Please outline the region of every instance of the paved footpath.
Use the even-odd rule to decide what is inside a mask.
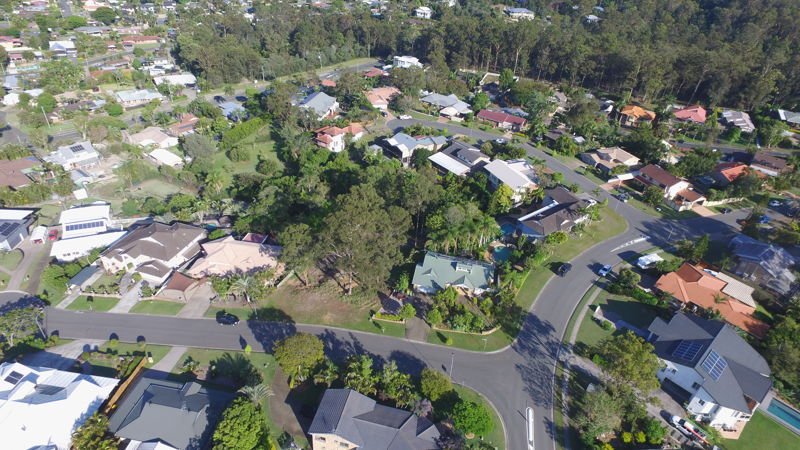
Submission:
[[[178,346],[173,346],[169,351],[161,360],[148,369],[147,374],[149,376],[155,378],[165,379],[177,364],[182,361],[182,358],[188,347]]]

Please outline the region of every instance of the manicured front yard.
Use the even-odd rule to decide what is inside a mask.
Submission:
[[[71,304],[68,305],[66,309],[71,310],[76,310],[104,312],[108,311],[112,308],[119,302],[119,298],[109,297],[104,297],[92,295],[83,295],[74,300]]]
[[[569,261],[597,243],[604,241],[625,231],[627,225],[624,218],[609,208],[605,208],[601,214],[603,219],[587,227],[581,236],[571,236],[569,240],[559,246],[552,257],[539,268],[530,271],[517,295],[516,301],[525,312],[529,311],[544,286],[554,273],[549,267],[551,262]],[[450,337],[454,347],[477,351],[491,351],[500,349],[510,344],[517,335],[511,335],[501,329],[489,335],[483,336],[468,334],[444,332],[439,331],[430,333],[428,337],[428,343],[443,344],[445,340],[441,336]]]
[[[505,437],[503,431],[502,422],[494,409],[480,394],[473,390],[460,385],[454,385],[454,389],[462,399],[484,405],[490,413],[492,425],[492,429],[487,435],[483,437],[483,441],[487,443],[493,448],[500,450],[505,450]]]
[[[1,267],[10,271],[15,270],[23,258],[23,254],[19,249],[8,251],[9,252],[3,251],[0,252],[0,267]]]
[[[163,315],[174,316],[183,308],[184,304],[183,303],[155,300],[143,300],[134,305],[129,312],[140,314]]]
[[[144,367],[151,367],[163,358],[170,350],[169,346],[152,345],[148,344],[126,343],[118,342],[115,348],[116,354],[110,354],[109,349],[114,347],[110,346],[109,341],[99,346],[100,352],[93,352],[89,353],[88,361],[92,366],[92,373],[100,376],[117,377],[117,366],[122,356],[139,355],[144,352],[145,356],[149,356],[153,358],[153,363],[147,362]]]
[[[611,313],[628,323],[641,329],[646,329],[652,321],[658,314],[658,309],[635,300],[629,297],[614,295],[602,290],[596,298],[595,302],[586,313],[578,331],[576,342],[591,346],[595,345],[605,338],[612,335],[614,331],[605,329],[591,317],[595,307],[600,306],[607,315]]]
[[[800,448],[800,437],[759,411],[757,411],[746,426],[741,436],[738,440],[723,440],[723,445],[726,450],[778,449],[796,449]]]
[[[698,214],[691,210],[681,211],[679,212],[674,209],[665,203],[663,203],[659,206],[659,210],[642,201],[642,195],[637,191],[626,186],[623,186],[617,190],[622,190],[630,195],[629,204],[652,216],[667,219],[674,219],[678,220],[683,219],[689,219],[698,217]]]

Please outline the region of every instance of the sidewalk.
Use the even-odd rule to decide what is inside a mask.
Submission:
[[[141,296],[141,281],[137,283],[130,289],[121,296],[120,301],[108,312],[113,313],[126,313],[140,300]]]
[[[147,376],[160,379],[166,379],[168,375],[176,365],[180,363],[182,357],[187,350],[187,348],[185,347],[176,346],[171,348],[167,354],[159,361],[146,371]]]

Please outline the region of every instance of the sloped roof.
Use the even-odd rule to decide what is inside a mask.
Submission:
[[[717,165],[714,170],[720,176],[724,178],[729,182],[732,182],[741,176],[746,175],[748,170],[748,166],[740,162],[724,162]]]
[[[639,158],[632,154],[617,146],[613,147],[606,147],[598,149],[597,153],[601,155],[605,155],[609,159],[613,161],[617,161],[624,162],[628,161],[632,159],[639,160]]]
[[[187,272],[191,276],[195,277],[215,275],[226,275],[236,273],[248,273],[258,269],[275,268],[278,264],[278,258],[283,248],[276,246],[264,245],[257,243],[236,240],[231,235],[223,238],[201,244],[204,253],[203,257],[197,260]]]
[[[774,156],[764,151],[758,151],[754,156],[751,165],[756,165],[767,168],[772,169],[778,172],[782,172],[788,167],[788,163],[785,159]]]
[[[132,230],[123,238],[118,241],[104,252],[102,256],[112,258],[125,254],[132,258],[143,256],[162,261],[168,261],[189,246],[191,242],[207,232],[202,228],[178,222],[169,225],[164,223],[154,222]]]
[[[327,113],[337,100],[323,92],[315,92],[305,98],[301,103],[301,107],[313,110],[317,115],[321,116]]]
[[[492,122],[499,123],[509,123],[516,124],[520,126],[524,126],[526,122],[526,119],[500,111],[494,111],[485,109],[480,111],[477,115],[478,118]]]
[[[706,309],[719,311],[724,320],[757,337],[763,337],[769,327],[763,322],[754,317],[755,308],[730,296],[724,291],[728,283],[723,279],[716,277],[710,272],[688,263],[684,263],[678,270],[661,276],[656,283],[656,287],[660,290],[668,293],[682,302],[694,304]]]
[[[410,412],[377,404],[375,401],[355,391],[348,389],[328,389],[324,394],[308,432],[312,434],[334,434],[364,449],[375,450],[431,450],[439,448],[436,441],[440,433],[431,422]]]
[[[729,244],[735,256],[742,260],[748,261],[759,266],[774,279],[776,280],[777,284],[783,286],[788,290],[790,285],[797,279],[790,269],[796,264],[795,258],[787,251],[781,247],[775,245],[762,242],[745,235],[741,234],[733,238]]]
[[[714,399],[717,404],[743,412],[751,412],[749,398],[761,403],[771,387],[769,366],[761,355],[754,349],[731,327],[722,322],[709,320],[678,312],[667,322],[660,318],[655,318],[648,330],[652,333],[651,340],[657,354],[660,358],[685,366],[694,368],[703,379],[702,386]],[[716,379],[702,366],[712,351],[722,357],[727,365]],[[687,354],[675,350],[682,344],[686,346],[692,346],[694,351]],[[683,356],[694,356],[689,359]]]
[[[203,448],[223,410],[235,395],[230,393],[206,388],[195,382],[184,383],[141,377],[118,405],[109,420],[109,430],[119,437],[141,441],[159,440],[180,450],[186,449]]]
[[[441,290],[451,285],[465,288],[469,290],[487,290],[494,279],[494,268],[491,264],[467,259],[450,256],[428,251],[421,263],[416,266],[412,282],[413,286],[418,286],[429,291]]]
[[[702,106],[698,105],[693,105],[674,111],[673,115],[677,120],[690,121],[697,123],[705,123],[707,114],[706,110]]]
[[[508,185],[512,190],[516,190],[527,187],[533,187],[537,184],[529,177],[520,171],[514,161],[507,161],[496,159],[484,166],[484,169],[504,184]]]
[[[0,160],[0,186],[7,186],[13,188],[17,188],[26,186],[30,184],[31,180],[26,174],[33,168],[42,164],[34,156],[27,157],[13,160]]]
[[[656,117],[656,113],[652,111],[643,108],[636,105],[626,105],[619,111],[622,115],[634,117],[638,119],[651,120],[652,122]]]
[[[640,173],[666,186],[672,186],[678,183],[682,180],[668,172],[659,166],[652,164],[650,164],[640,169]]]
[[[391,87],[380,87],[372,89],[366,92],[366,96],[368,101],[373,105],[388,105],[391,100],[396,96],[400,94],[400,90],[395,87],[389,86]],[[381,69],[374,69],[379,71]]]

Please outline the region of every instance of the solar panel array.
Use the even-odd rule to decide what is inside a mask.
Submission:
[[[66,231],[72,231],[84,229],[97,228],[102,227],[105,223],[102,221],[94,221],[96,222],[91,222],[76,224],[66,225]]]
[[[0,236],[4,236],[3,237],[11,235],[20,225],[18,222],[0,222]]]
[[[682,340],[675,349],[672,354],[677,357],[689,361],[693,361],[702,348],[702,344],[698,342],[694,341],[688,341]]]
[[[71,151],[75,152],[73,153],[81,152],[87,150],[81,145],[74,145],[69,147]]]
[[[22,379],[23,375],[15,371],[12,371],[4,380],[4,381],[15,385]]]
[[[705,359],[702,365],[703,367],[714,380],[719,380],[719,379],[727,366],[727,361],[720,355],[713,350],[711,350],[708,355]]]

